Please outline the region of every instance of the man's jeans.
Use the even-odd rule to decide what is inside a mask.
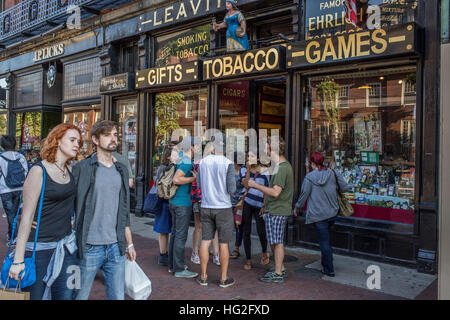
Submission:
[[[81,282],[81,287],[75,300],[88,300],[89,296],[97,271],[101,269],[103,274],[106,288],[106,295],[108,300],[124,300],[125,296],[125,256],[120,255],[119,247],[117,243],[110,245],[86,245],[86,249],[82,260],[80,260]]]
[[[185,246],[187,239],[189,227],[192,211],[192,206],[176,206],[169,204],[169,208],[172,215],[172,230],[170,238],[169,247],[169,268],[175,272],[180,272],[184,271],[184,264]]]
[[[3,207],[5,212],[7,216],[8,224],[8,236],[11,238],[12,229],[15,216],[17,213],[20,203],[20,197],[22,193],[22,191],[15,191],[13,192],[5,193],[0,195],[2,202]],[[17,235],[17,227],[16,229],[16,237]]]
[[[323,273],[334,273],[333,256],[330,238],[330,227],[335,223],[335,219],[333,218],[327,220],[314,223],[318,236],[321,252],[321,261],[323,268]]]

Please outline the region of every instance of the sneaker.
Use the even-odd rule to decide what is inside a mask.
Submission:
[[[281,274],[283,278],[288,278],[287,272],[286,269],[283,269]],[[270,268],[272,269],[266,270],[269,272],[275,272],[275,268]]]
[[[192,263],[197,264],[197,265],[200,264],[200,259],[199,255],[193,252],[192,251],[191,259],[190,259]]]
[[[220,262],[219,255],[213,255],[213,263],[219,266],[220,266]]]
[[[279,275],[274,272],[269,272],[264,275],[264,276],[260,278],[260,282],[261,281],[269,283],[283,283],[284,281],[284,279],[282,275]]]
[[[158,259],[158,263],[159,265],[168,266],[168,254],[160,254],[160,255]]]
[[[321,273],[329,277],[335,277],[335,273],[328,273],[324,272],[323,268],[321,271]]]
[[[235,280],[233,278],[229,278],[223,281],[219,281],[219,285],[220,287],[225,288],[229,287],[235,284]]]
[[[194,272],[192,272],[186,269],[187,270],[185,270],[181,272],[175,272],[175,277],[180,278],[194,278],[198,276],[198,273]]]
[[[169,268],[168,272],[171,273],[175,272],[172,270],[174,269]],[[188,266],[186,265],[184,265],[184,270],[187,270],[188,268]]]
[[[200,278],[202,277],[198,277],[196,280],[199,285],[203,286],[207,286],[208,284],[208,283],[207,279],[203,280],[203,279]]]

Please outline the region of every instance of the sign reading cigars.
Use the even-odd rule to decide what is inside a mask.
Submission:
[[[201,63],[200,61],[193,61],[191,62],[175,64],[143,70],[136,72],[136,89],[151,88],[176,84],[180,84],[198,81],[201,78],[199,74]]]
[[[352,32],[327,38],[298,42],[288,46],[287,51],[287,68],[301,67],[345,61],[359,60],[366,58],[396,56],[398,55],[416,53],[419,51],[417,39],[418,27],[413,23],[395,26],[387,29],[366,30],[358,32]]]
[[[241,53],[216,57],[217,58],[207,59],[203,61],[203,80],[221,79],[231,77],[254,74],[264,72],[270,72],[283,71],[285,67],[285,48],[280,46],[276,46],[274,47],[262,48],[260,49],[245,51]]]

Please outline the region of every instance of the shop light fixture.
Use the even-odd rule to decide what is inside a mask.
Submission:
[[[371,89],[372,87],[366,84],[366,85],[359,86],[357,89]]]
[[[403,82],[403,80],[399,80],[399,82],[397,83],[402,84]]]

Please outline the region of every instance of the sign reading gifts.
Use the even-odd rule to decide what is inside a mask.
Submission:
[[[227,55],[205,60],[203,62],[203,80],[221,79],[223,78],[254,74],[258,73],[267,72],[283,71],[285,67],[285,48],[280,46],[274,46],[276,47],[263,48],[255,50],[245,51],[238,54]]]
[[[392,27],[388,29],[379,29],[348,33],[342,35],[321,39],[304,41],[288,45],[287,50],[287,64],[288,68],[295,67],[301,67],[319,64],[339,62],[345,60],[355,60],[374,57],[384,57],[415,53],[419,52],[417,37],[418,29],[415,24],[406,24]]]
[[[192,61],[194,62],[180,63],[138,71],[136,74],[136,89],[159,87],[168,85],[188,83],[197,81],[201,78],[199,73],[201,69],[201,61]]]

